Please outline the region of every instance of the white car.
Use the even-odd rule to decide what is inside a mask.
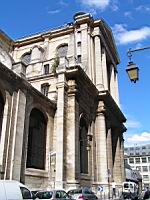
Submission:
[[[22,200],[26,199],[27,200],[32,199],[32,200],[36,198],[28,188],[23,184],[17,181],[9,180],[0,180],[0,200]]]

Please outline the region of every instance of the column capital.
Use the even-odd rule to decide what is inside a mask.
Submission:
[[[75,80],[69,80],[68,83],[68,94],[69,96],[74,95],[77,93],[77,83],[76,85]]]
[[[97,115],[104,115],[104,114],[106,110],[104,103],[105,102],[100,101],[98,105],[97,111]]]

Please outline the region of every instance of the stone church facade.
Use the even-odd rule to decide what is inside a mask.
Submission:
[[[119,187],[124,179],[124,174],[123,143],[124,145],[123,133],[126,129],[123,124],[126,120],[120,109],[119,104],[117,73],[117,64],[119,64],[119,59],[113,37],[110,29],[104,20],[94,20],[90,14],[79,12],[74,17],[74,21],[56,29],[26,37],[20,40],[14,41],[3,32],[0,33],[0,138],[0,175],[1,179],[13,179],[18,180],[35,189],[48,187],[53,188],[62,188],[67,189],[82,186],[90,186],[96,190],[99,185],[103,185],[106,191],[108,191],[108,185],[114,180]]]

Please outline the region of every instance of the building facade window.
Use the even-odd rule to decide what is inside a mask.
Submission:
[[[147,163],[146,157],[142,157],[142,163]]]
[[[149,181],[149,179],[148,175],[143,175],[143,180],[145,181]]]
[[[141,173],[141,166],[136,166],[136,170],[139,170]]]
[[[134,163],[134,158],[129,158],[129,163]]]
[[[21,61],[27,65],[29,65],[31,60],[31,52],[26,52],[28,53],[23,54],[21,58]]]
[[[41,92],[43,95],[48,96],[49,88],[49,84],[47,83],[45,83],[41,85]]]
[[[78,47],[81,47],[81,41],[78,41],[77,44]]]
[[[142,171],[144,172],[148,172],[148,167],[146,166],[142,166]]]
[[[64,44],[60,46],[59,46],[57,50],[58,56],[59,57],[67,57],[68,48],[68,44]]]
[[[140,158],[135,158],[135,163],[140,163]]]
[[[44,75],[49,74],[49,64],[45,64],[44,67],[44,72],[42,73],[46,74]]]
[[[82,62],[81,57],[81,55],[77,55],[77,63],[81,63]]]
[[[29,120],[29,126],[28,141],[27,156],[27,160],[26,167],[28,168],[43,169],[44,171],[45,167],[45,163],[46,145],[46,132],[47,122],[42,112],[35,108],[34,108],[31,112]]]
[[[150,157],[148,157],[148,161],[150,164]]]
[[[130,155],[133,156],[135,154],[131,152]]]

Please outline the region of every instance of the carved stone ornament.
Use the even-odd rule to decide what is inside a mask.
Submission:
[[[0,47],[0,62],[4,65],[10,69],[12,68],[12,61],[10,57],[7,52]]]

